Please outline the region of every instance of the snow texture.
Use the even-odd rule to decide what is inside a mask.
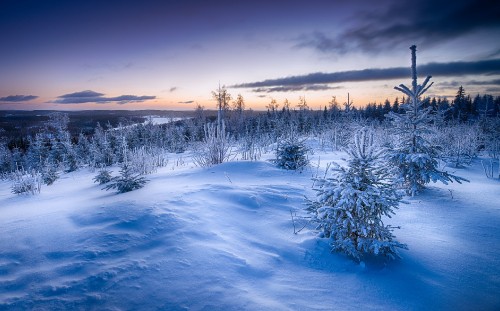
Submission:
[[[402,259],[392,263],[370,258],[359,264],[343,255],[330,252],[329,240],[320,238],[308,227],[297,234],[293,233],[290,211],[299,214],[304,211],[304,196],[313,197],[311,177],[317,175],[314,167],[300,173],[280,169],[268,161],[229,162],[208,168],[200,168],[190,164],[160,168],[143,188],[121,194],[103,191],[101,186],[93,182],[94,173],[82,170],[65,174],[34,197],[11,194],[10,182],[0,180],[0,310],[361,310],[498,310],[500,306],[500,211],[497,180],[486,178],[477,160],[459,175],[471,180],[470,185],[435,184],[401,207],[388,223],[400,225],[398,240],[408,245],[409,249],[400,251]],[[319,172],[331,161],[340,162],[345,153],[325,153],[316,151],[314,157],[321,157]]]

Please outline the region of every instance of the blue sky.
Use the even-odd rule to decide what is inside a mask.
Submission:
[[[480,93],[500,94],[500,2],[463,0],[451,1],[438,0],[408,1],[391,0],[373,1],[358,0],[342,1],[111,1],[41,1],[3,0],[0,5],[0,35],[2,42],[0,53],[0,109],[193,109],[197,103],[211,109],[215,106],[210,94],[219,84],[226,85],[232,95],[242,94],[248,107],[261,110],[274,97],[280,104],[286,97],[293,105],[304,95],[310,106],[316,108],[326,105],[333,95],[341,102],[345,101],[348,92],[356,105],[363,105],[370,101],[382,101],[399,95],[392,87],[401,83],[409,83],[409,46],[416,44],[418,48],[417,62],[422,68],[420,78],[425,74],[433,75],[434,86],[429,90],[429,95],[452,96],[461,84],[471,96]]]

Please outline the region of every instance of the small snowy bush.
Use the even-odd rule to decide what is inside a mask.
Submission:
[[[317,224],[324,237],[332,239],[332,251],[337,251],[345,253],[359,261],[365,254],[384,255],[392,259],[399,257],[397,248],[406,248],[406,246],[394,240],[393,227],[383,224],[382,216],[390,217],[398,206],[402,196],[393,185],[390,168],[383,158],[384,148],[376,149],[373,143],[373,135],[364,129],[356,134],[354,144],[350,146],[347,152],[350,157],[347,168],[337,166],[333,168],[333,176],[326,178],[315,178],[317,197],[316,201],[309,201],[307,210],[312,214],[312,221]]]
[[[279,142],[276,152],[276,159],[274,160],[278,167],[289,170],[295,170],[300,169],[308,165],[309,161],[307,155],[309,151],[304,142],[305,141],[300,140],[295,136],[291,136],[293,137],[288,138],[283,141]]]
[[[52,185],[59,177],[59,173],[58,175],[57,168],[53,165],[46,165],[42,170],[42,174],[41,172],[43,183],[47,185]]]
[[[201,167],[207,167],[228,161],[231,155],[230,136],[225,129],[225,124],[223,121],[219,123],[209,123],[205,125],[205,135],[204,142],[200,149],[194,154],[193,159],[196,164]]]
[[[109,184],[104,187],[105,190],[116,189],[117,193],[123,193],[131,191],[142,188],[146,184],[147,180],[139,174],[134,174],[132,168],[126,164],[123,164],[120,171],[120,176],[114,177]]]
[[[144,146],[139,148],[135,148],[129,151],[128,150],[127,160],[128,164],[135,173],[145,175],[155,173],[158,169],[158,167],[163,167],[167,165],[168,159],[164,155],[161,149],[157,148],[145,148]]]
[[[106,169],[101,169],[95,177],[93,178],[94,182],[99,184],[100,185],[105,184],[111,181],[112,180],[111,171],[110,171]]]
[[[31,173],[29,173],[23,170],[18,170],[13,173],[13,183],[11,187],[12,193],[17,194],[36,195],[34,194],[40,193],[42,180],[41,175],[37,172],[33,170]]]
[[[262,155],[262,147],[258,144],[257,139],[256,137],[250,136],[244,136],[241,141],[241,146],[240,151],[241,149],[242,160],[245,160],[256,161],[260,159]]]

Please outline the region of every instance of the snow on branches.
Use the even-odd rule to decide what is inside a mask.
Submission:
[[[382,218],[391,216],[397,208],[402,197],[393,184],[391,169],[384,159],[385,149],[376,147],[373,142],[373,135],[365,128],[355,134],[354,143],[346,150],[349,156],[347,169],[336,164],[330,177],[320,178],[315,178],[317,197],[315,201],[309,201],[307,210],[312,214],[312,221],[318,225],[317,229],[321,230],[324,237],[332,239],[332,251],[343,252],[359,261],[366,254],[383,255],[392,259],[399,258],[397,248],[407,249],[405,245],[394,240],[393,227],[389,225],[385,225]]]
[[[431,119],[430,114],[432,107],[424,108],[423,103],[420,98],[434,83],[427,85],[432,76],[427,76],[422,85],[417,85],[416,60],[416,46],[410,47],[412,54],[412,87],[411,91],[406,85],[401,84],[395,88],[409,97],[408,103],[400,106],[405,112],[402,114],[391,112],[387,115],[391,121],[398,139],[398,143],[393,149],[389,157],[392,164],[399,169],[399,179],[407,194],[414,196],[423,189],[425,185],[431,181],[435,182],[440,181],[446,184],[455,181],[459,183],[467,180],[438,169],[438,155],[439,147],[431,144],[424,136],[433,134],[429,126]]]

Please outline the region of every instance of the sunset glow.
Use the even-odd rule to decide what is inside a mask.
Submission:
[[[418,45],[418,66],[429,65],[429,73],[435,82],[431,96],[454,96],[458,86],[463,85],[468,94],[487,93],[496,96],[500,95],[500,37],[499,4],[486,1],[419,1],[417,7],[409,9],[405,1],[256,1],[125,1],[24,1],[6,0],[0,6],[0,34],[3,42],[0,51],[0,110],[11,109],[31,110],[36,109],[74,110],[87,109],[192,109],[198,104],[211,108],[215,107],[210,94],[220,84],[225,85],[233,97],[242,94],[249,109],[261,110],[274,98],[281,104],[287,98],[294,106],[304,95],[311,108],[324,107],[334,95],[339,103],[347,101],[347,92],[358,106],[394,98],[399,95],[392,87],[409,81],[409,45]],[[317,83],[309,78],[315,73],[338,74],[348,72],[355,78]],[[102,94],[93,100],[70,100],[71,96],[86,91]],[[408,77],[389,74],[393,68],[408,68]],[[380,69],[384,72],[377,78],[365,73],[367,69]],[[449,68],[442,72],[433,72],[433,63]],[[461,71],[456,70],[455,63],[467,63],[468,67]],[[491,61],[487,67],[480,67],[483,61]],[[282,78],[295,77],[294,83]]]

